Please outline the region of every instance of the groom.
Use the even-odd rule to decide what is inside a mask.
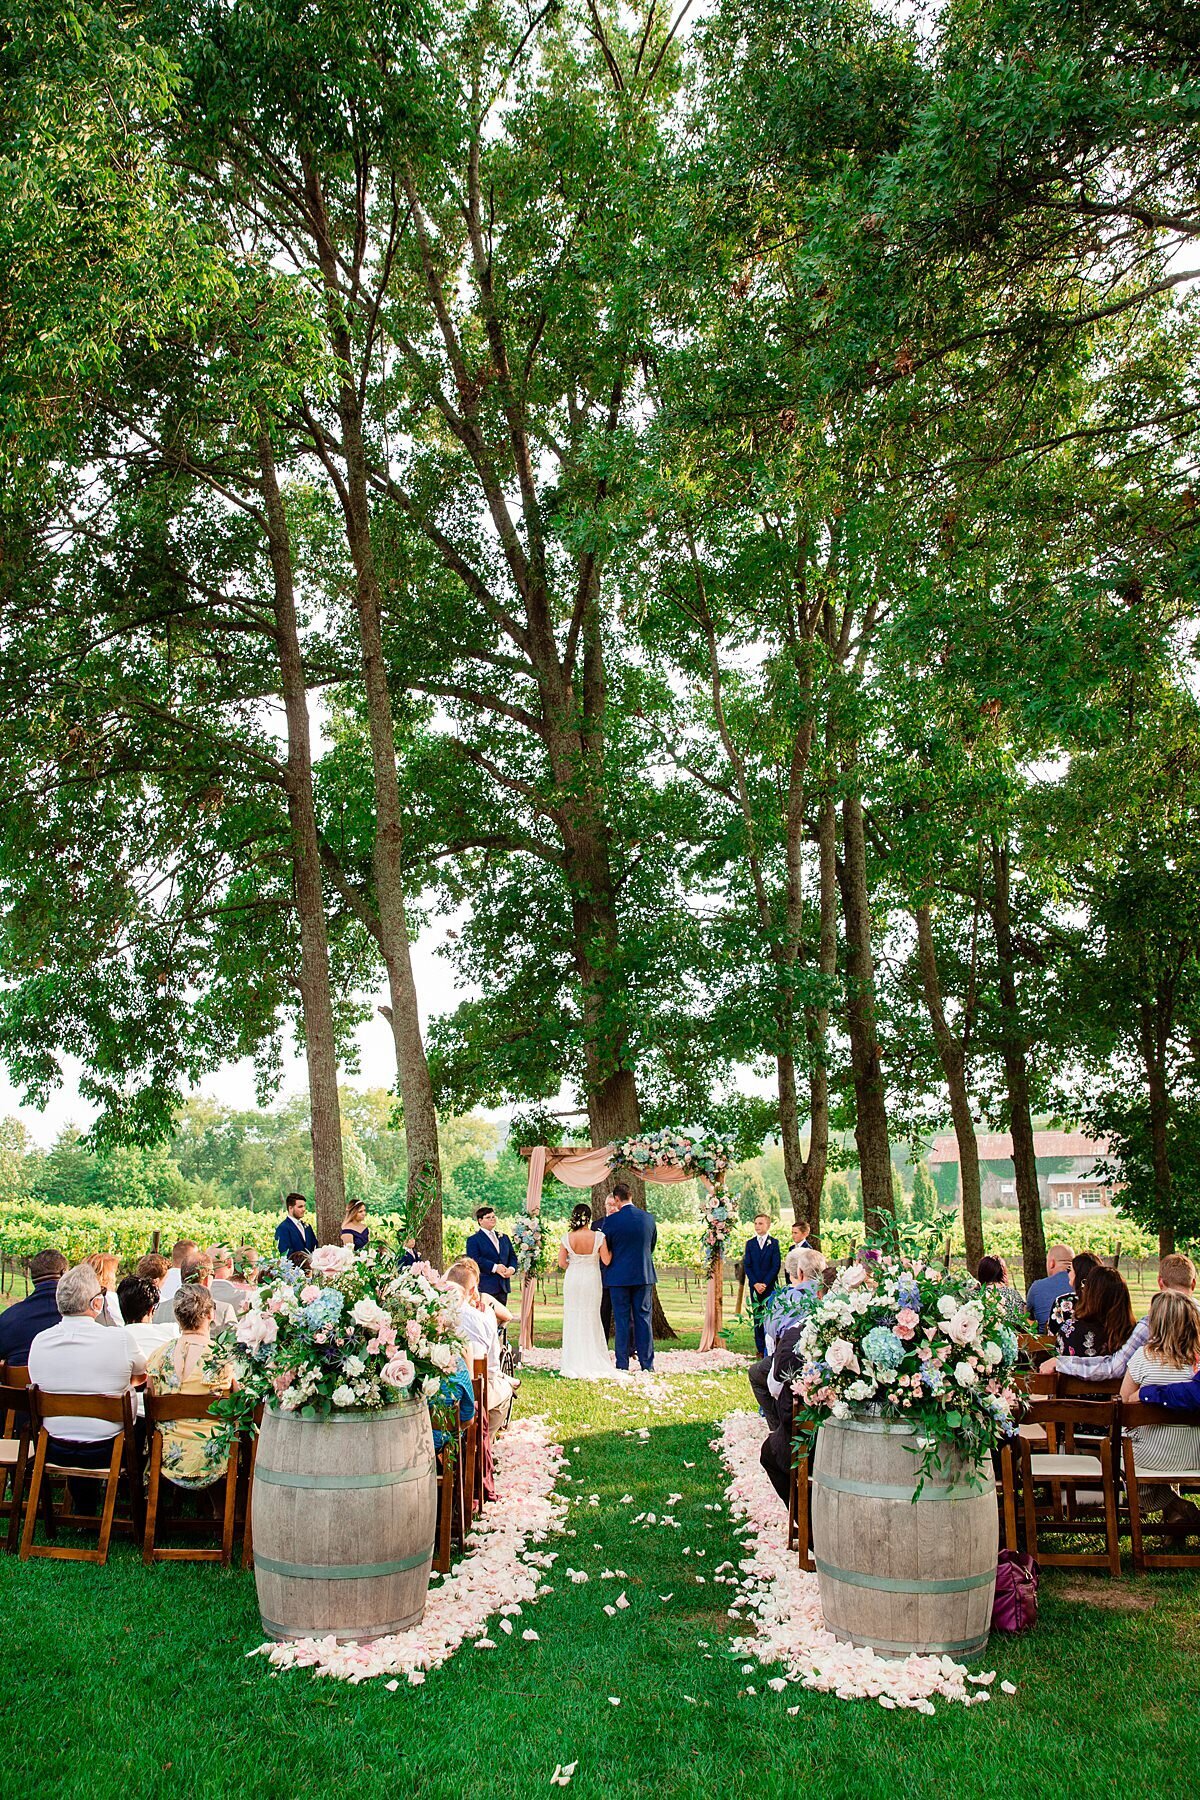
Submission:
[[[628,1370],[631,1334],[640,1367],[645,1373],[653,1369],[652,1304],[655,1275],[652,1254],[658,1237],[654,1216],[632,1205],[629,1187],[618,1182],[611,1193],[616,1208],[602,1225],[611,1260],[602,1265],[602,1283],[612,1302],[617,1369]]]

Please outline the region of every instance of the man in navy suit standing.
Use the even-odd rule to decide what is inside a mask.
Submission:
[[[287,1195],[285,1201],[286,1214],[276,1228],[275,1239],[279,1256],[285,1261],[298,1252],[308,1255],[318,1246],[314,1230],[305,1221],[307,1202],[304,1195],[292,1192]]]
[[[641,1369],[646,1373],[653,1369],[652,1303],[656,1277],[652,1254],[658,1238],[654,1216],[631,1204],[630,1188],[618,1182],[611,1193],[617,1207],[603,1222],[602,1283],[612,1300],[616,1367],[628,1371],[631,1337]]]
[[[766,1306],[776,1287],[782,1263],[779,1241],[770,1234],[770,1215],[760,1213],[755,1219],[756,1235],[746,1242],[744,1257],[745,1278],[749,1287],[755,1343],[760,1359],[767,1354],[763,1318]]]
[[[479,1229],[467,1239],[465,1253],[477,1263],[480,1272],[479,1287],[481,1293],[490,1295],[503,1305],[507,1303],[512,1278],[516,1271],[515,1255],[511,1238],[498,1230],[497,1216],[494,1207],[482,1206],[477,1210],[476,1218]]]

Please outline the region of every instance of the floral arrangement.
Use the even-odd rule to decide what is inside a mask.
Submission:
[[[274,1263],[237,1324],[233,1355],[242,1411],[260,1403],[314,1417],[335,1410],[375,1410],[411,1398],[432,1399],[441,1390],[442,1378],[455,1368],[464,1348],[458,1327],[459,1291],[421,1262],[398,1273],[392,1261],[370,1248],[358,1254],[348,1247],[325,1245],[314,1250],[308,1270]]]
[[[613,1142],[610,1167],[627,1166],[639,1170],[662,1166],[675,1167],[697,1176],[704,1175],[716,1188],[720,1187],[733,1154],[733,1147],[725,1142],[707,1144],[668,1129]]]
[[[882,1255],[852,1264],[814,1306],[798,1342],[801,1366],[794,1390],[812,1428],[823,1418],[845,1419],[856,1408],[868,1408],[890,1420],[911,1421],[915,1433],[927,1442],[921,1477],[932,1469],[943,1446],[977,1461],[1010,1433],[1017,1399],[1008,1377],[1019,1347],[994,1290],[908,1255]]]
[[[542,1269],[544,1260],[544,1235],[540,1217],[526,1214],[521,1216],[512,1227],[512,1237],[517,1268],[522,1280],[530,1279]]]
[[[718,1260],[724,1257],[725,1248],[738,1215],[736,1202],[728,1198],[719,1189],[706,1194],[701,1216],[703,1234],[701,1246],[705,1260],[706,1272],[711,1273]]]

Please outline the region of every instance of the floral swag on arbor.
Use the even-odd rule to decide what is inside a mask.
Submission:
[[[722,1253],[732,1225],[732,1210],[724,1194],[724,1180],[734,1150],[723,1141],[709,1143],[673,1130],[659,1130],[597,1146],[536,1146],[521,1149],[529,1164],[526,1204],[528,1217],[513,1233],[522,1277],[520,1349],[531,1349],[536,1275],[543,1249],[539,1215],[544,1177],[547,1171],[568,1186],[583,1189],[598,1185],[619,1168],[630,1168],[649,1183],[670,1183],[698,1179],[706,1192],[701,1216],[708,1273],[704,1324],[699,1347],[703,1352],[715,1348],[721,1328]]]

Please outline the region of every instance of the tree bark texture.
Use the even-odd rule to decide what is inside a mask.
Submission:
[[[319,843],[314,804],[308,702],[295,602],[290,536],[269,437],[263,433],[258,446],[272,575],[276,645],[287,728],[287,795],[295,898],[300,928],[300,989],[310,1106],[317,1234],[322,1243],[337,1242],[346,1201],[332,989]]]
[[[1021,1027],[1016,980],[1016,966],[1012,939],[1009,849],[1007,843],[995,840],[992,847],[993,891],[991,913],[997,953],[998,987],[1002,1011],[1001,1054],[1005,1075],[1026,1289],[1046,1273],[1046,1245],[1037,1170],[1026,1040]]]
[[[1146,1076],[1154,1191],[1159,1227],[1159,1255],[1174,1253],[1175,1236],[1172,1220],[1172,1176],[1169,1151],[1169,1122],[1170,1106],[1166,1070],[1166,1042],[1165,1013],[1169,1018],[1170,1002],[1165,1005],[1161,985],[1153,1000],[1143,1000],[1139,1007],[1139,1044]]]
[[[858,1152],[866,1234],[870,1236],[891,1228],[895,1215],[885,1087],[876,1023],[874,965],[867,880],[865,835],[861,799],[854,784],[857,776],[856,758],[851,755],[845,768],[851,784],[842,801],[843,858],[840,878],[846,945],[846,1000],[856,1112],[855,1136]]]
[[[966,1057],[962,1042],[950,1029],[945,1014],[930,908],[922,905],[914,913],[918,937],[918,958],[924,999],[949,1096],[952,1121],[958,1148],[965,1248],[968,1268],[974,1273],[984,1252],[980,1170],[977,1137],[966,1080]]]

